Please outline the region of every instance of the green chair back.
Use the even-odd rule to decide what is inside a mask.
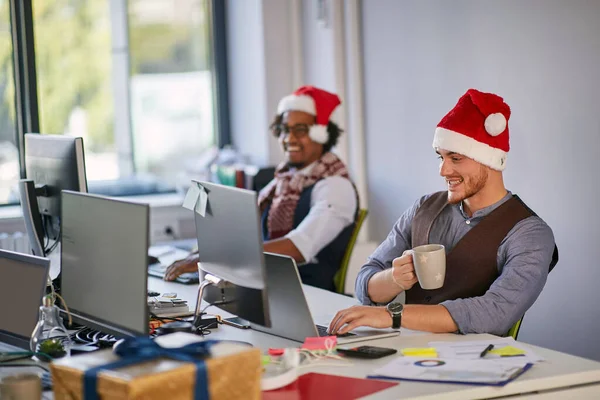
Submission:
[[[523,317],[520,319],[511,327],[506,336],[510,336],[514,338],[513,339],[517,340],[517,338],[520,328],[523,318]]]
[[[368,213],[368,209],[359,209],[357,219],[351,236],[346,249],[339,269],[336,273],[334,277],[334,282],[335,288],[337,293],[344,294],[346,276],[353,250],[359,233],[365,219]]]

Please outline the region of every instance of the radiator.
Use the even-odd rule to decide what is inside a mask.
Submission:
[[[0,233],[0,249],[5,250],[13,251],[21,253],[31,254],[31,250],[29,242],[27,235],[21,232],[16,232],[11,234],[5,233]]]

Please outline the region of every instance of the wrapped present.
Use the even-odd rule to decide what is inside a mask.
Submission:
[[[260,350],[237,342],[202,340],[200,336],[184,333],[176,333],[159,337],[154,340],[147,338],[128,338],[114,350],[105,350],[61,359],[50,363],[55,399],[83,400],[144,399],[193,399],[197,400],[260,399],[260,383],[262,371]]]

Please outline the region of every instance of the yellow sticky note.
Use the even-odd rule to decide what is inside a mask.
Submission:
[[[525,351],[521,349],[516,348],[512,346],[506,346],[504,347],[490,350],[489,353],[491,354],[495,354],[502,357],[520,356],[525,355]]]
[[[401,351],[402,355],[406,356],[421,357],[432,357],[436,358],[437,356],[437,350],[434,348],[403,348],[405,349],[401,349]]]

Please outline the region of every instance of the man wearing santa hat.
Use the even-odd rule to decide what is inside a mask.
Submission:
[[[291,256],[298,262],[300,275],[304,283],[334,291],[334,276],[339,268],[353,230],[358,208],[357,192],[344,164],[331,150],[335,146],[342,131],[339,126],[338,113],[341,102],[337,95],[312,86],[303,86],[280,101],[275,119],[270,128],[284,151],[285,161],[276,168],[275,177],[259,194],[258,202],[262,215],[261,222],[263,231],[264,251]],[[182,273],[197,271],[198,255],[193,255],[168,267],[165,279],[172,280]]]
[[[549,272],[558,260],[558,253],[551,228],[519,199],[505,188],[502,173],[506,166],[509,143],[508,121],[511,113],[509,106],[497,95],[469,89],[438,125],[435,131],[433,146],[440,159],[440,174],[446,181],[447,191],[424,196],[402,215],[385,241],[379,246],[359,272],[356,283],[356,295],[365,306],[357,306],[338,312],[330,324],[330,333],[345,333],[359,326],[404,328],[433,332],[486,333],[503,335],[519,320],[539,296]],[[443,287],[426,291],[420,287],[414,270],[412,248],[424,244],[443,244],[446,252],[446,274]],[[405,306],[394,300],[405,291]]]

